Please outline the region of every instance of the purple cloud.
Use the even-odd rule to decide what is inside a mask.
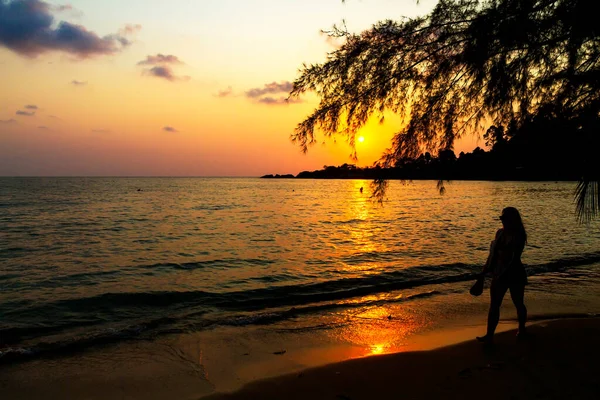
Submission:
[[[173,81],[177,80],[177,78],[174,74],[171,68],[167,66],[155,66],[145,71],[146,74],[149,75],[156,77],[165,79],[169,81]]]
[[[73,6],[69,4],[64,4],[66,5],[60,5],[54,6],[54,10],[58,12],[70,11],[73,10]]]
[[[126,26],[119,30],[119,32],[122,36],[128,36],[133,35],[140,31],[142,29],[142,25],[138,24],[127,24]]]
[[[142,66],[148,66],[152,68],[145,68],[142,73],[144,75],[154,76],[155,77],[165,79],[171,82],[179,80],[189,80],[190,78],[186,76],[182,77],[176,75],[173,70],[172,65],[184,64],[178,57],[171,55],[164,55],[160,53],[156,55],[148,55],[145,60],[138,62],[137,65]]]
[[[216,95],[216,97],[221,97],[221,98],[230,96],[233,94],[233,90],[231,86],[230,85],[227,89],[219,91]]]
[[[114,34],[101,37],[82,26],[63,21],[56,24],[52,12],[66,10],[66,8],[57,9],[43,0],[0,0],[0,45],[5,47],[23,56],[34,57],[49,51],[58,51],[67,53],[81,59],[95,56],[116,54],[129,45],[130,41],[121,34]]]
[[[4,120],[0,120],[0,124],[16,124],[17,122],[16,120],[11,118],[12,119]]]
[[[94,133],[110,133],[110,130],[106,129],[92,129],[90,130]]]
[[[278,98],[267,96],[268,97],[263,97],[257,100],[258,104],[259,103],[270,105],[284,105],[302,103],[302,101],[298,99],[288,99],[284,97],[280,97]]]
[[[75,18],[79,18],[83,17],[84,13],[81,11],[77,9],[70,4],[66,4],[62,5],[59,5],[51,6],[51,10],[57,13],[67,13],[71,16]]]
[[[266,84],[261,88],[252,88],[246,92],[246,96],[250,98],[258,98],[262,96],[267,94],[288,93],[293,89],[293,83],[287,81],[284,82],[278,83],[274,82]]]
[[[38,106],[34,105],[25,105],[24,108],[30,110],[38,110]]]
[[[83,81],[73,80],[71,82],[72,85],[77,86],[83,86],[87,85],[87,81]]]
[[[50,130],[50,128],[46,126],[38,126],[38,129],[43,130]]]
[[[30,117],[35,115],[35,111],[30,112],[19,110],[15,113],[17,114],[15,115],[24,116]]]
[[[179,131],[173,127],[171,126],[165,126],[164,128],[163,126],[163,131],[173,133],[178,133]]]
[[[176,56],[172,55],[164,55],[160,53],[156,55],[148,55],[146,59],[141,61],[136,64],[138,65],[154,65],[177,64],[184,64]]]

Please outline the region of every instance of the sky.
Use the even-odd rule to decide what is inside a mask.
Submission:
[[[388,146],[400,119],[389,118],[386,124],[370,123],[357,134],[365,139],[357,144],[358,162],[349,159],[351,150],[343,138],[322,140],[305,154],[289,140],[294,128],[319,104],[316,96],[308,93],[293,103],[284,101],[303,64],[323,62],[337,44],[321,32],[344,21],[351,32],[361,32],[380,20],[423,15],[431,9],[436,0],[243,0],[73,0],[69,1],[0,0],[0,176],[257,176],[273,173],[285,174],[349,163],[371,166]],[[478,143],[472,139],[457,143],[456,152],[472,150]]]

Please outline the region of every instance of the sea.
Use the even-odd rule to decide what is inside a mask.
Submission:
[[[347,346],[358,356],[396,351],[421,334],[450,325],[485,324],[487,297],[473,298],[467,292],[486,259],[491,240],[501,224],[498,217],[505,206],[514,206],[521,212],[529,239],[522,258],[530,278],[525,297],[531,320],[597,315],[600,311],[600,219],[580,223],[575,212],[575,182],[504,182],[456,181],[447,183],[445,193],[441,195],[434,181],[390,182],[383,203],[371,198],[371,181],[234,178],[0,178],[0,367],[88,352],[126,343],[156,342],[175,335],[195,335],[197,346],[212,357],[213,367],[227,359],[230,367],[257,349],[273,357],[307,353],[306,346]],[[514,324],[515,314],[507,294],[502,315],[503,323]]]

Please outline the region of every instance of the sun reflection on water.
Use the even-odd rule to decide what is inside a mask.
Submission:
[[[385,354],[401,351],[410,336],[422,330],[428,323],[400,306],[373,306],[360,309],[362,310],[350,309],[342,312],[339,316],[350,323],[338,332],[339,339],[363,349],[361,356]],[[365,297],[360,300],[365,301]]]

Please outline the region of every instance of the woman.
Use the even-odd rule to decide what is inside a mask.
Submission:
[[[492,273],[492,281],[490,289],[490,299],[491,297],[486,336],[476,337],[480,341],[489,343],[493,341],[493,336],[499,321],[501,304],[506,293],[509,290],[518,315],[519,329],[517,336],[524,336],[527,316],[527,310],[524,304],[524,290],[527,283],[527,276],[521,260],[521,255],[527,240],[527,235],[520,215],[517,209],[513,207],[507,207],[502,212],[500,219],[504,227],[497,231],[495,238],[490,247],[490,253],[483,270],[482,274]]]

